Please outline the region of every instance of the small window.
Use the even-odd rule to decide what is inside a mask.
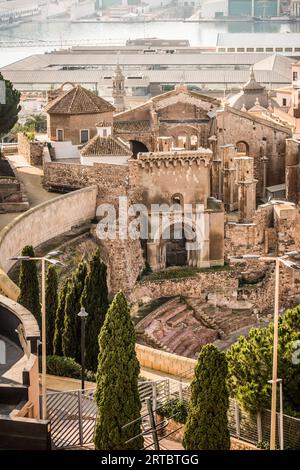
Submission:
[[[282,106],[287,106],[287,100],[288,99],[284,98],[282,100]]]
[[[256,48],[256,52],[264,52],[264,48],[263,48],[259,47],[261,48]]]
[[[247,48],[247,50],[246,48],[247,52],[254,52],[254,48]]]
[[[237,52],[243,52],[246,50],[243,48],[237,48]]]
[[[298,78],[298,72],[295,72],[294,70],[293,75],[293,81],[296,81]]]
[[[235,52],[235,48],[228,48],[228,52]]]
[[[85,143],[88,142],[89,138],[89,130],[85,129],[80,131],[80,141],[81,143]]]
[[[266,50],[266,52],[273,52],[273,48],[267,47]]]
[[[276,50],[276,52],[283,52],[283,48],[278,47],[274,50]]]
[[[291,52],[294,50],[291,48],[285,48],[285,52]]]
[[[178,193],[177,193],[173,195],[171,199],[172,200],[172,204],[178,207],[183,207],[183,198],[182,194]]]
[[[295,49],[295,52],[300,52],[300,48],[299,47],[295,47],[294,51]]]

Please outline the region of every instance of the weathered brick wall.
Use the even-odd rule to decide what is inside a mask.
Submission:
[[[37,166],[42,165],[43,145],[39,142],[30,142],[26,136],[22,133],[18,133],[18,153],[24,157],[30,165]]]

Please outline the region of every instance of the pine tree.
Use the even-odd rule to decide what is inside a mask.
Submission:
[[[119,292],[115,297],[107,313],[105,321],[99,336],[99,351],[97,375],[97,386],[95,396],[98,407],[98,411],[94,441],[96,450],[140,450],[143,446],[143,438],[139,437],[131,442],[126,444],[129,439],[140,434],[141,430],[139,420],[141,407],[138,390],[139,363],[135,351],[135,333],[127,302],[123,293]],[[137,419],[137,421],[124,429],[123,426]]]
[[[64,327],[62,339],[62,348],[64,356],[74,358],[78,363],[80,360],[80,338],[80,319],[77,314],[79,313],[81,306],[81,298],[87,273],[87,267],[85,262],[81,262],[73,275],[68,285],[65,302],[64,323]]]
[[[63,285],[60,291],[58,301],[58,305],[56,313],[55,324],[55,330],[53,344],[53,349],[54,355],[63,356],[62,343],[62,338],[64,327],[64,323],[65,305],[68,288],[69,282],[70,284],[70,279],[68,278]]]
[[[238,341],[232,345],[226,354],[228,363],[229,375],[228,381],[231,395],[237,399],[245,410],[253,414],[271,406],[271,386],[268,382],[272,376],[272,368],[274,325],[271,323],[263,328],[252,328],[247,337],[240,337]],[[283,316],[279,318],[278,333],[278,377],[282,378],[284,385],[284,408],[286,413],[300,412],[300,397],[299,393],[300,381],[300,365],[298,361],[293,360],[300,336],[300,306],[290,310],[287,310]]]
[[[53,344],[55,329],[55,322],[56,314],[58,303],[58,280],[57,273],[56,269],[54,265],[49,265],[47,270],[46,281],[46,291],[45,295],[46,305],[46,327],[47,351],[47,355],[53,355]]]
[[[16,123],[18,119],[18,114],[21,108],[20,103],[19,105],[21,93],[14,88],[12,83],[8,80],[5,80],[0,72],[0,86],[4,85],[5,93],[5,103],[1,102],[2,101],[0,98],[0,137],[4,135],[10,131]]]
[[[39,286],[37,266],[35,261],[21,261],[19,280],[20,296],[19,294],[18,302],[29,310],[34,316],[38,322],[41,327],[41,307],[39,295]],[[28,256],[33,257],[35,256],[33,246],[28,245],[23,248],[22,252],[22,256]]]
[[[86,310],[88,314],[86,322],[86,368],[95,372],[97,368],[99,348],[98,341],[98,336],[101,328],[104,322],[105,317],[109,304],[108,299],[107,276],[107,272],[106,265],[101,261],[99,249],[97,250],[90,263],[90,269],[87,275],[81,301],[82,305]]]
[[[188,417],[185,429],[183,443],[186,450],[229,450],[230,446],[230,439],[227,414],[229,405],[229,397],[226,382],[228,370],[227,363],[225,355],[212,345],[208,344],[202,348],[195,369],[195,376],[191,385],[191,394],[188,412]]]

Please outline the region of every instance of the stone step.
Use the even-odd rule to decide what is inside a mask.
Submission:
[[[177,315],[179,313],[185,310],[186,310],[187,307],[185,303],[181,303],[179,300],[178,303],[175,305],[170,306],[167,310],[162,313],[159,313],[159,315],[154,315],[156,316],[152,317],[158,320],[166,322],[170,319]]]
[[[176,326],[186,319],[189,315],[189,314],[193,314],[193,311],[186,306],[185,306],[184,310],[182,310],[173,316],[169,319],[167,321],[168,326],[174,327]]]

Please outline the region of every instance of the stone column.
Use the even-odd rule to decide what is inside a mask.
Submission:
[[[267,163],[269,159],[265,156],[261,158],[262,164],[263,169],[262,170],[263,183],[262,192],[262,197],[265,198],[266,196],[267,178]]]
[[[153,271],[157,271],[161,269],[159,253],[159,242],[147,241],[147,260],[150,266]]]
[[[236,155],[236,151],[235,146],[231,144],[228,144],[220,147],[222,153],[223,169],[223,200],[226,211],[232,211],[237,209],[238,205],[238,199],[236,181],[235,183],[236,169],[234,159]]]
[[[239,222],[244,223],[248,223],[252,222],[253,216],[255,212],[256,206],[256,188],[257,180],[254,179],[254,161],[252,157],[236,157],[235,160],[237,167],[238,200],[239,216]]]

